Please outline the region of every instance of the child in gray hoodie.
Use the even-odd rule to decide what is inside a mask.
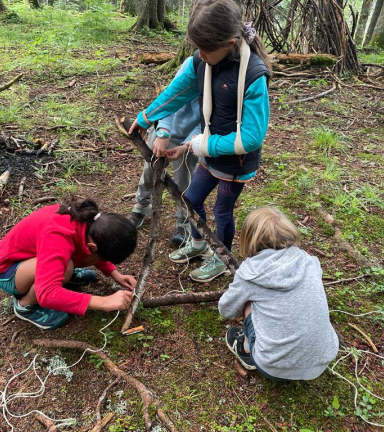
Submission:
[[[246,219],[243,225],[240,238],[240,253],[245,259],[237,271],[233,282],[221,298],[218,305],[220,314],[227,319],[234,319],[241,315],[244,317],[244,328],[232,327],[227,332],[226,341],[229,348],[247,369],[258,371],[271,379],[284,381],[289,380],[311,380],[321,375],[328,365],[337,355],[339,344],[338,338],[330,322],[328,305],[322,281],[322,271],[318,259],[298,248],[299,232],[283,213],[274,208],[265,207],[253,211]]]

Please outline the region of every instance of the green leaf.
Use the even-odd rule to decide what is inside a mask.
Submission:
[[[338,410],[340,406],[339,401],[337,397],[338,396],[334,396],[332,403],[332,407],[337,410],[337,408]]]

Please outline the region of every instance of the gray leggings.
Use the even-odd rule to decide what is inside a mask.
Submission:
[[[172,163],[173,173],[174,180],[181,192],[184,192],[187,188],[191,181],[191,178],[197,166],[197,157],[190,153],[189,153],[185,164],[183,161],[183,157]],[[140,179],[135,197],[137,203],[143,206],[147,206],[151,204],[152,198],[152,189],[153,171],[149,163],[145,162],[143,171]],[[186,223],[186,211],[182,206],[178,205],[175,215],[179,224],[183,224]],[[148,141],[148,146],[152,149],[155,138],[155,130],[154,128],[149,132]],[[171,149],[179,145],[179,144],[170,141],[168,149]]]

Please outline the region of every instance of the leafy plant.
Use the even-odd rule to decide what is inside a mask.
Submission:
[[[93,364],[94,364],[97,369],[99,369],[105,361],[105,360],[100,358],[99,355],[95,354],[93,354],[89,356],[89,361]]]
[[[326,127],[319,127],[321,128],[314,129],[312,133],[313,135],[314,143],[326,156],[330,156],[331,153],[335,152],[339,152],[345,150],[341,142],[339,135],[335,132]]]

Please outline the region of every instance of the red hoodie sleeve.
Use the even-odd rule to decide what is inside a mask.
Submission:
[[[35,277],[35,289],[38,302],[40,306],[73,314],[84,315],[92,296],[88,294],[79,293],[63,288],[64,274],[75,248],[71,230],[57,230],[53,229],[40,235],[37,241],[37,261]]]
[[[99,269],[105,276],[110,276],[113,270],[114,271],[116,268],[116,266],[111,263],[112,262],[106,261],[98,261],[95,265],[95,267]]]

